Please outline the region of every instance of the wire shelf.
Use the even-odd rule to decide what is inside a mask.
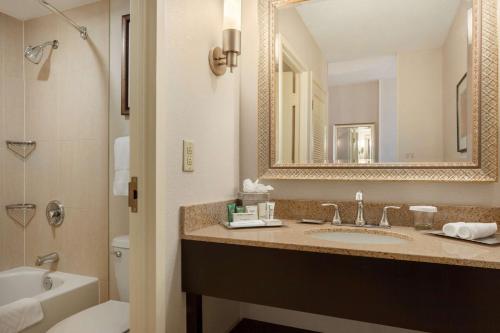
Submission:
[[[7,148],[23,159],[25,159],[35,150],[36,146],[36,142],[34,141],[6,141],[7,145]]]
[[[35,215],[36,209],[36,205],[32,204],[12,204],[6,206],[6,211],[8,216],[13,220],[25,228],[31,221]]]

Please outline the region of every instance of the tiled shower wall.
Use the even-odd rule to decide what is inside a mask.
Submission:
[[[51,15],[24,21],[24,45],[19,43],[23,38],[21,22],[16,30],[16,49],[6,51],[13,52],[11,63],[20,66],[20,71],[12,73],[12,82],[3,86],[15,91],[6,92],[10,95],[22,94],[24,85],[25,98],[16,101],[13,107],[3,108],[3,119],[13,117],[14,121],[2,121],[2,137],[4,132],[9,138],[24,133],[26,140],[37,140],[37,149],[24,163],[10,156],[0,161],[10,164],[2,168],[2,177],[0,185],[3,191],[1,198],[3,206],[5,201],[22,201],[24,185],[26,202],[37,204],[37,213],[24,232],[10,220],[2,218],[0,228],[0,269],[20,265],[33,265],[36,256],[56,251],[61,255],[57,270],[99,277],[101,289],[101,300],[108,299],[108,145],[109,27],[109,0],[103,0],[92,4],[66,11],[67,15],[80,24],[89,27],[89,39],[85,41],[81,39],[78,32],[58,17]],[[45,56],[39,66],[24,60],[24,81],[22,80],[23,66],[23,47],[55,39],[60,42],[57,50],[45,49]],[[66,217],[62,226],[55,228],[50,227],[45,217],[45,207],[50,200],[60,200],[66,208]],[[9,35],[8,41],[15,33],[0,28]],[[0,154],[6,155],[3,141]],[[3,128],[11,128],[14,133],[5,132]],[[2,66],[12,71],[13,65]],[[13,187],[14,193],[4,193]],[[15,182],[15,186],[8,186],[9,182]],[[6,74],[4,81],[10,79]]]
[[[23,68],[23,22],[9,16],[0,13],[0,149],[0,271],[12,267],[23,265],[25,261],[24,254],[24,230],[22,226],[13,221],[8,217],[4,208],[7,204],[23,203],[24,197],[24,161],[18,158],[11,152],[7,150],[5,140],[24,140],[24,91]]]

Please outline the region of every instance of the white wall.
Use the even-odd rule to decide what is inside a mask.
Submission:
[[[443,126],[442,103],[442,56],[441,49],[399,53],[397,57],[397,84],[398,96],[397,101],[398,123],[398,134],[399,162],[438,162],[443,161],[443,145],[442,134]]]
[[[228,73],[221,77],[216,77],[211,73],[208,63],[208,54],[210,47],[222,44],[222,24],[223,0],[158,0],[157,117],[157,223],[163,224],[165,253],[160,256],[165,257],[164,270],[165,277],[164,281],[166,302],[166,332],[171,333],[185,332],[185,298],[181,290],[181,266],[179,232],[179,209],[180,205],[233,199],[239,182],[239,68],[232,74]],[[207,332],[222,333],[239,319],[239,308],[226,301],[206,299]],[[182,139],[188,139],[194,141],[194,173],[182,173]]]
[[[379,162],[386,163],[398,161],[397,125],[397,84],[396,79],[383,79],[379,81],[379,158]]]
[[[379,85],[378,81],[373,81],[369,82],[359,83],[354,84],[334,86],[329,88],[329,121],[331,125],[363,123],[378,123],[379,101]]]
[[[444,155],[446,161],[463,161],[467,159],[470,154],[457,152],[457,121],[456,98],[456,86],[468,69],[467,25],[467,6],[464,0],[459,8],[442,49],[443,49],[442,59],[443,63],[443,86],[442,90],[443,94],[443,133]],[[471,118],[469,118],[467,123],[471,124]],[[473,104],[469,98],[469,105]],[[473,91],[470,86],[469,92]]]
[[[294,53],[300,60],[304,62],[308,69],[313,72],[313,80],[320,84],[323,89],[327,91],[327,84],[328,66],[324,55],[298,13],[294,7],[289,7],[278,10],[277,30],[282,34],[292,47]]]
[[[333,200],[353,200],[355,192],[359,190],[364,191],[366,200],[373,201],[401,203],[443,203],[499,206],[500,200],[500,187],[499,183],[489,184],[426,183],[418,182],[350,182],[316,181],[303,181],[286,180],[282,181],[265,181],[275,187],[273,198]],[[241,71],[241,110],[240,139],[240,178],[257,178],[257,80],[258,46],[257,1],[253,0],[243,0],[243,51]],[[293,311],[277,310],[253,306],[251,310],[242,306],[242,314],[251,316],[257,319],[272,320],[278,322],[293,321],[299,324],[307,325],[313,329],[319,325],[327,325],[331,319],[313,315],[299,316]],[[342,320],[342,325],[337,326],[337,332],[363,332],[356,323]],[[387,332],[385,328],[375,325],[369,325],[364,332]]]
[[[328,92],[329,97],[328,100],[329,143],[328,156],[330,162],[333,162],[333,151],[337,140],[334,136],[334,126],[337,125],[369,123],[375,124],[375,138],[378,138],[379,116],[379,83],[376,79],[375,81],[341,85],[330,86]],[[344,152],[337,151],[337,156],[346,156],[348,148],[344,145]],[[378,159],[378,144],[375,140],[375,159]]]

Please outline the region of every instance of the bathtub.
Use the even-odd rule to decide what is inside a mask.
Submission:
[[[34,298],[40,301],[44,314],[44,319],[40,322],[22,331],[22,333],[45,333],[47,330],[58,322],[72,315],[99,303],[99,290],[97,278],[59,272],[50,272],[47,270],[28,267],[20,267],[9,270],[0,272],[0,307],[23,298]]]

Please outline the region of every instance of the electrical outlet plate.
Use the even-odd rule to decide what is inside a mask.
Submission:
[[[183,140],[183,171],[186,172],[192,172],[194,171],[193,160],[193,151],[194,145],[192,141]]]

